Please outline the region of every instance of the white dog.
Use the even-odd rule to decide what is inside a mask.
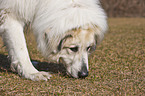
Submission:
[[[62,61],[66,68],[68,74],[76,78],[83,78],[88,76],[88,56],[91,51],[95,50],[96,44],[99,44],[103,38],[105,32],[107,28],[107,23],[106,16],[103,9],[101,7],[99,0],[0,0],[0,33],[7,48],[11,61],[11,69],[19,74],[19,75],[32,80],[47,80],[52,76],[46,72],[40,72],[34,68],[30,60],[23,31],[23,28],[26,23],[31,23],[34,34],[36,38],[39,49],[45,57],[49,60]]]

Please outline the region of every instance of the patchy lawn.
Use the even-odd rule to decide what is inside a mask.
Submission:
[[[33,37],[31,33],[26,33],[27,37],[28,47],[30,55],[32,60],[40,62],[36,67],[40,70],[43,70],[52,72],[52,78],[46,82],[44,81],[35,82],[30,80],[23,79],[16,74],[12,72],[9,67],[9,62],[7,54],[3,45],[2,41],[0,39],[0,96],[13,95],[33,95],[37,96],[46,95],[53,95],[57,96],[61,95],[70,96],[68,95],[85,96],[90,96],[99,95],[97,96],[105,95],[126,96],[124,95],[131,96],[135,95],[138,96],[145,96],[145,18],[111,18],[108,20],[109,24],[109,32],[105,36],[105,38],[102,43],[98,46],[96,51],[90,56],[89,61],[90,73],[88,77],[84,79],[79,79],[69,78],[66,74],[65,76],[65,71],[64,67],[60,64],[56,64],[48,63],[39,53],[36,48],[36,44]]]

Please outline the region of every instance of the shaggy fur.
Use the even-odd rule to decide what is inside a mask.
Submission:
[[[52,76],[45,72],[40,72],[34,68],[30,60],[23,32],[23,28],[26,23],[31,23],[33,30],[37,40],[38,48],[47,59],[57,61],[61,58],[65,65],[67,70],[70,75],[76,78],[84,76],[77,76],[84,73],[84,74],[88,72],[88,57],[89,51],[102,41],[105,31],[106,33],[107,25],[106,16],[102,8],[101,8],[99,0],[0,0],[0,32],[7,47],[8,52],[11,59],[11,66],[12,70],[18,72],[18,74],[26,78],[33,80],[47,80]]]

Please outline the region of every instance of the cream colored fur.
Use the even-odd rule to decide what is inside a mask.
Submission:
[[[101,42],[105,33],[107,29],[107,25],[106,16],[103,9],[101,8],[99,0],[0,0],[0,32],[7,47],[8,52],[11,59],[11,66],[12,70],[18,72],[18,74],[26,78],[33,80],[47,80],[52,76],[45,72],[40,72],[34,68],[30,60],[23,32],[23,28],[26,23],[30,23],[31,25],[37,40],[38,48],[47,59],[57,61],[61,58],[63,60],[67,70],[69,74],[78,79],[78,72],[81,71],[82,63],[84,63],[88,71],[88,56],[89,52],[85,50],[90,46]],[[69,49],[76,46],[80,46],[78,52],[73,52]],[[71,37],[65,39],[67,40],[62,41],[67,35],[71,35]],[[61,48],[58,51],[58,46]],[[60,46],[59,46],[61,41],[61,46]]]

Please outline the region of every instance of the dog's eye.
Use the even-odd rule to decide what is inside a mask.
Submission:
[[[91,46],[87,47],[87,51],[90,52],[95,51],[96,47],[94,44],[93,46]]]
[[[90,45],[88,48],[87,46],[87,51],[90,51],[91,47]]]
[[[78,51],[78,47],[76,46],[77,47],[73,47],[69,48],[71,51],[76,52]]]

